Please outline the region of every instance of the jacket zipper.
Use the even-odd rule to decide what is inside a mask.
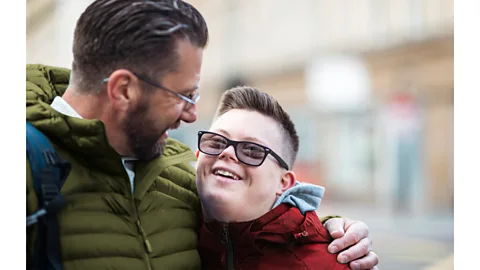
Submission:
[[[225,246],[226,248],[227,270],[234,270],[234,266],[233,249],[233,245],[230,236],[229,229],[229,225],[224,223],[222,231],[222,242]]]
[[[140,221],[139,213],[134,201],[134,193],[131,191],[133,190],[132,183],[130,180],[130,177],[127,171],[127,169],[123,161],[121,161],[121,164],[124,169],[124,177],[125,175],[128,183],[129,191],[129,200],[133,210],[134,210],[135,220],[136,218],[135,224],[137,228],[137,231],[142,240],[145,251],[144,256],[145,261],[147,265],[146,266],[147,270],[151,270],[153,269],[150,261],[150,253],[152,253],[152,247],[150,242],[146,234]]]
[[[149,255],[153,252],[152,247],[150,241],[149,241],[147,236],[140,221],[139,215],[133,199],[133,196],[131,196],[131,203],[134,210],[135,217],[136,219],[135,224],[137,228],[138,233],[143,241],[143,245],[145,249],[145,254],[144,252],[145,259],[146,265],[147,263],[147,268],[148,270],[152,270],[154,268],[152,268]]]
[[[137,219],[136,223],[138,230],[138,231],[141,236],[142,237],[145,249],[146,249],[145,258],[147,265],[147,269],[151,270],[152,268],[150,261],[149,255],[152,251],[152,248],[150,243],[142,226],[139,219]]]

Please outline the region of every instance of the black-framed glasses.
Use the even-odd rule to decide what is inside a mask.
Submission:
[[[200,97],[200,92],[196,91],[189,96],[186,96],[182,94],[176,92],[158,83],[143,75],[132,72],[137,78],[146,83],[150,85],[173,94],[192,105],[194,105],[199,101]],[[108,78],[103,79],[103,83],[108,82],[109,77]]]
[[[207,155],[216,156],[220,155],[223,151],[231,145],[234,147],[234,151],[237,158],[242,163],[252,166],[258,166],[262,165],[269,153],[279,162],[280,166],[289,171],[289,168],[285,161],[271,149],[258,143],[247,141],[237,141],[231,140],[222,135],[213,132],[203,131],[198,131],[198,147],[199,151]]]

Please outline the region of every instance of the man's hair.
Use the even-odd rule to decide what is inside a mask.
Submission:
[[[198,10],[188,3],[178,0],[96,0],[85,10],[77,22],[74,34],[73,49],[72,78],[73,82],[80,91],[100,91],[103,79],[108,77],[113,71],[123,68],[154,78],[160,78],[169,72],[175,71],[178,65],[179,56],[177,50],[177,42],[183,39],[198,47],[203,49],[208,41],[208,30],[205,20]]]
[[[299,138],[296,131],[295,126],[290,117],[283,109],[276,99],[270,95],[252,87],[246,86],[238,86],[225,91],[221,98],[220,103],[215,114],[215,119],[229,111],[235,109],[241,109],[255,111],[273,119],[273,120],[277,122],[282,133],[285,144],[282,150],[282,157],[291,169],[292,168],[298,152],[299,144]]]

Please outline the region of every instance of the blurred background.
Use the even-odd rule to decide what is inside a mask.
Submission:
[[[323,185],[326,189],[325,197],[318,211],[320,215],[337,214],[364,221],[371,229],[374,250],[380,257],[380,269],[453,269],[453,155],[454,37],[453,0],[190,0],[204,15],[210,30],[210,42],[205,53],[201,82],[202,97],[198,106],[199,119],[195,124],[185,125],[169,134],[196,149],[196,130],[208,129],[222,91],[234,86],[248,84],[272,94],[294,118],[300,138],[299,155],[294,169],[302,181]],[[71,48],[75,23],[81,13],[93,0],[27,0],[27,62],[70,67],[72,59]]]

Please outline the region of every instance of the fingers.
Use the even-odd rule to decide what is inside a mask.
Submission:
[[[335,239],[343,237],[345,233],[344,230],[345,220],[342,218],[333,218],[328,220],[327,220],[324,225],[327,230],[333,239]],[[331,253],[336,253],[340,251],[341,249],[336,245],[334,241],[328,246],[328,251]]]
[[[349,226],[348,226],[346,231],[343,237],[334,240],[329,246],[336,247],[337,251],[346,249],[347,248],[358,243],[361,239],[368,238],[369,232],[368,227],[362,222],[355,221]],[[331,252],[334,253],[336,252]]]
[[[372,247],[372,242],[370,238],[363,238],[357,243],[346,250],[340,253],[338,257],[338,261],[342,263],[347,263],[356,259],[364,257],[366,255],[371,251]]]
[[[368,254],[360,259],[353,261],[349,264],[350,268],[354,270],[369,270],[367,269],[375,270],[379,270],[378,266],[379,260],[378,255],[372,251],[371,250]]]
[[[327,220],[324,225],[327,230],[332,237],[333,238],[335,239],[343,236],[345,232],[344,233],[344,228],[345,222],[343,218],[330,218],[332,219]]]

